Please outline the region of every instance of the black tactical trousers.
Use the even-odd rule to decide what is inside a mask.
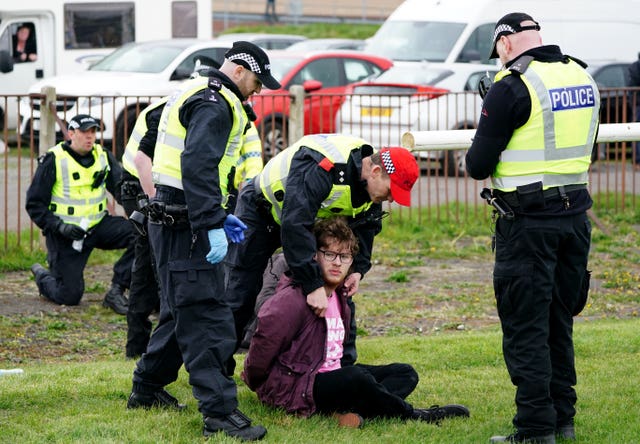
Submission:
[[[188,225],[173,227],[149,222],[149,238],[157,264],[157,274],[160,280],[161,296],[159,323],[152,334],[146,352],[138,362],[133,377],[133,390],[144,393],[153,392],[175,381],[183,362],[189,375],[189,381],[201,412],[207,416],[222,416],[231,413],[237,406],[236,385],[233,379],[226,375],[225,365],[233,353],[236,341],[232,311],[224,300],[222,264],[209,264],[205,258],[210,248],[206,230],[192,234]],[[174,202],[165,201],[168,205]]]
[[[129,289],[131,278],[131,268],[134,256],[134,232],[129,222],[124,217],[106,215],[97,225],[90,229],[83,243],[82,251],[78,252],[72,248],[72,240],[66,238],[57,233],[50,233],[46,236],[47,256],[49,271],[35,280],[40,292],[49,299],[59,304],[70,305],[78,305],[85,290],[83,272],[90,255],[94,248],[107,250],[120,249],[127,249],[114,265],[112,283]]]
[[[556,427],[572,423],[575,413],[576,393],[574,389],[576,382],[573,340],[573,316],[583,308],[587,296],[583,281],[587,275],[586,270],[590,241],[591,227],[586,213],[562,217],[538,218],[517,215],[513,220],[499,219],[496,228],[496,259],[494,271],[494,290],[503,333],[503,354],[512,382],[517,388],[516,399],[517,412],[512,423],[524,436],[539,436],[553,433]]]

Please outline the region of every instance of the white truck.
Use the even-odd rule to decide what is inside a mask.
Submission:
[[[540,23],[543,44],[558,44],[563,52],[586,61],[607,59],[635,61],[638,51],[637,41],[640,34],[640,0],[537,0],[405,0],[389,17],[373,37],[368,40],[365,51],[389,58],[397,62],[477,62],[488,63],[495,23],[504,15],[511,12],[526,12]]]
[[[0,129],[18,127],[17,96],[27,94],[31,86],[41,79],[63,74],[78,73],[125,43],[163,39],[180,38],[212,39],[212,0],[196,0],[190,1],[168,0],[19,0],[14,2],[4,1],[0,7],[0,97],[0,112]],[[19,30],[28,29],[26,45],[17,45]]]

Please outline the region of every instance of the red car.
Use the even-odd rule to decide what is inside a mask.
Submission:
[[[267,160],[288,146],[289,88],[293,85],[302,85],[308,94],[304,104],[304,134],[325,133],[335,132],[335,116],[344,98],[343,95],[347,85],[381,73],[393,65],[392,60],[355,51],[340,51],[336,50],[301,53],[290,51],[269,51],[272,75],[281,82],[282,88],[278,90],[263,89],[259,95],[250,98],[257,117],[256,124],[262,136],[264,157]]]

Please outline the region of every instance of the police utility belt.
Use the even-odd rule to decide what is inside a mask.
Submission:
[[[518,187],[516,191],[508,192],[502,192],[498,190],[493,190],[493,196],[501,199],[512,208],[520,208],[535,207],[544,203],[545,201],[558,199],[563,202],[565,209],[569,209],[571,205],[568,195],[569,192],[585,189],[587,188],[585,184],[575,184],[548,188],[543,190],[541,181]]]
[[[161,201],[153,201],[147,206],[148,211],[149,223],[160,224],[170,227],[177,228],[184,228],[189,226],[187,206],[183,204],[167,204]]]

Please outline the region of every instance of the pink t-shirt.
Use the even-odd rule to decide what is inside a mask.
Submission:
[[[325,361],[318,371],[322,373],[339,369],[342,366],[340,361],[343,354],[343,343],[345,335],[345,330],[341,316],[341,311],[339,299],[334,291],[328,301],[328,305],[325,316],[327,327],[327,334],[325,350],[326,350]]]

